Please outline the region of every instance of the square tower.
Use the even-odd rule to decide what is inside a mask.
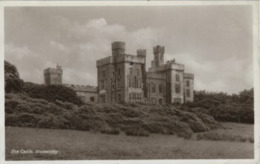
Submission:
[[[63,71],[61,66],[57,65],[56,68],[48,68],[44,70],[44,84],[47,85],[61,85],[62,83],[62,77]]]
[[[97,61],[98,77],[97,82],[98,80],[98,86],[99,102],[113,103],[114,102],[142,102],[144,95],[145,67],[146,50],[138,50],[136,55],[125,54],[125,43],[117,41],[112,43],[111,48],[112,46],[112,56],[101,59]]]

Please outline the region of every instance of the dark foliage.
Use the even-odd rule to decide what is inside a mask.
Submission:
[[[22,90],[23,84],[23,80],[20,79],[19,74],[16,67],[10,63],[6,61],[4,61],[5,80],[5,91],[6,93],[15,92],[21,92]]]
[[[194,108],[194,111],[196,111],[200,113],[204,113],[208,114],[212,116],[217,120],[222,121],[236,122],[247,123],[254,123],[254,96],[253,89],[249,89],[251,90],[245,90],[241,92],[238,94],[229,95],[225,93],[216,93],[212,92],[200,91],[195,92],[194,101],[194,102],[187,103],[181,106],[184,109],[188,108],[186,109]]]
[[[206,131],[211,128],[211,124],[217,127],[217,122],[210,116],[206,114],[202,115],[199,115],[194,112],[183,111],[173,106],[168,106],[166,107],[136,104],[135,106],[123,104],[86,104],[81,106],[71,103],[57,100],[55,103],[42,99],[31,98],[26,94],[22,93],[16,94],[11,93],[5,95],[6,122],[6,126],[32,127],[43,128],[68,129],[87,130],[109,134],[118,134],[123,130],[127,135],[138,136],[149,136],[149,133],[174,134],[187,139],[191,137],[194,132]]]
[[[73,103],[79,105],[83,104],[83,103],[79,97],[77,95],[75,91],[70,88],[60,85],[41,85],[28,82],[27,81],[24,85],[23,89],[30,97],[34,98],[38,98],[47,100],[51,102],[55,102],[58,100],[65,102],[68,102]]]

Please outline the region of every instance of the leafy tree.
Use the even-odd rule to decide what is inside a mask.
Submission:
[[[5,91],[6,93],[13,92],[21,92],[22,90],[23,84],[23,80],[20,79],[19,74],[16,67],[12,64],[6,61],[4,61],[5,80]]]
[[[51,102],[56,102],[57,100],[65,102],[69,102],[80,105],[83,104],[83,103],[74,90],[70,88],[60,85],[41,85],[28,82],[26,82],[24,86],[24,90],[30,97],[35,98],[39,98],[47,100]]]
[[[205,113],[209,114],[215,118],[216,120],[223,121],[239,122],[248,123],[254,123],[254,105],[253,107],[254,98],[253,89],[249,89],[251,90],[245,90],[237,94],[228,95],[228,94],[221,92],[213,92],[199,91],[195,91],[194,96],[194,102],[184,104],[183,107],[187,108],[195,108],[199,107],[205,109]]]

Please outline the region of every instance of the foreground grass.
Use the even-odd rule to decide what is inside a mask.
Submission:
[[[116,135],[109,135],[84,131],[64,130],[39,129],[31,128],[6,127],[6,160],[13,160],[62,159],[74,160],[83,159],[81,160],[92,159],[246,159],[253,158],[253,154],[254,148],[252,143],[251,143],[216,141],[205,141],[187,140],[171,135],[166,135],[152,134],[148,137],[137,137],[125,136],[124,134]],[[12,154],[11,150],[56,150],[59,152],[55,155],[51,154]],[[233,131],[236,128],[232,128]]]

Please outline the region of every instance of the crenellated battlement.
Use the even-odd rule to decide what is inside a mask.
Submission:
[[[52,68],[48,68],[44,70],[44,74],[62,74],[63,72],[63,70],[62,69]]]
[[[170,60],[166,61],[166,64],[174,64],[176,62],[175,59]]]
[[[158,46],[153,47],[153,52],[154,54],[158,54],[159,53],[164,54],[165,49],[164,46],[156,45]]]
[[[141,56],[145,57],[146,55],[146,49],[138,49],[137,52],[137,56]]]
[[[147,72],[147,78],[150,79],[161,79],[165,80],[166,78],[164,74],[162,74],[154,72]]]
[[[184,78],[187,79],[194,79],[194,74],[188,73],[184,73]]]

